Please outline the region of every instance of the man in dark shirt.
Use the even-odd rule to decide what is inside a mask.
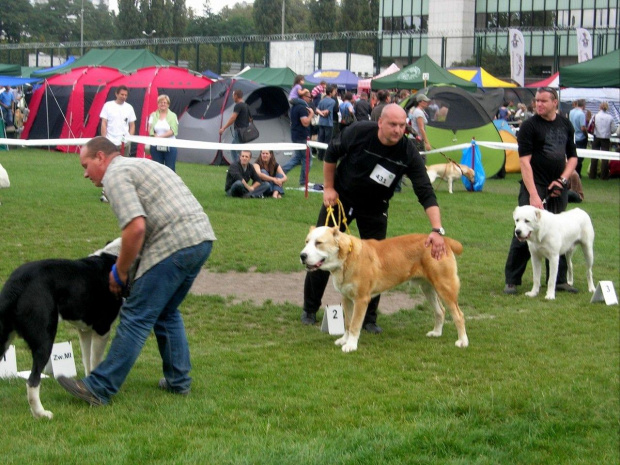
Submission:
[[[262,183],[260,178],[250,162],[251,158],[251,152],[247,150],[242,150],[238,161],[230,165],[226,178],[225,187],[226,195],[234,197],[245,197],[260,198],[269,188],[269,183]],[[253,184],[249,184],[251,180]]]
[[[535,98],[536,114],[523,122],[518,133],[518,145],[522,178],[518,201],[519,206],[530,205],[540,209],[544,208],[553,213],[559,213],[565,211],[568,201],[568,181],[577,164],[577,153],[574,141],[574,127],[568,119],[557,113],[558,105],[557,93],[554,88],[545,87],[537,90]],[[530,257],[527,241],[521,242],[513,235],[505,267],[505,283],[504,294],[517,294],[516,286],[521,285],[521,280]],[[557,275],[556,291],[578,292],[567,283],[567,264],[565,256],[561,256]]]
[[[403,174],[410,178],[418,200],[425,210],[432,228],[425,245],[431,247],[431,254],[437,260],[441,259],[445,252],[440,212],[434,191],[427,174],[423,160],[410,139],[404,136],[406,124],[406,112],[395,103],[385,106],[378,122],[364,121],[353,123],[341,135],[340,139],[332,139],[325,156],[323,205],[317,222],[318,227],[325,225],[328,206],[336,206],[338,198],[342,203],[349,223],[356,219],[361,239],[385,239],[387,230],[389,202]],[[304,288],[304,307],[301,319],[303,324],[314,324],[329,277],[329,272],[319,270],[307,273]],[[379,295],[371,300],[365,318],[363,328],[369,332],[378,333],[382,330],[376,323]]]
[[[355,107],[355,116],[357,121],[366,121],[370,119],[370,115],[371,111],[370,104],[368,98],[368,93],[362,92],[360,95],[360,99],[356,102]]]
[[[311,101],[311,95],[309,89],[303,89],[298,92],[299,98],[292,100],[293,104],[290,117],[291,123],[291,141],[294,143],[301,143],[306,144],[307,140],[310,136],[310,129],[311,122],[314,112],[309,105]],[[305,185],[306,179],[306,150],[295,150],[293,157],[283,166],[283,170],[286,174],[297,165],[301,165],[301,169],[299,181],[299,185]],[[308,174],[312,163],[312,159],[309,159]]]
[[[370,117],[371,121],[378,121],[382,113],[383,107],[390,103],[390,95],[389,91],[385,90],[378,90],[377,95],[378,102],[372,110]]]
[[[232,114],[227,123],[218,131],[221,136],[228,127],[233,126],[232,133],[232,144],[241,144],[242,142],[239,136],[239,131],[249,126],[250,118],[250,112],[249,107],[243,100],[243,91],[240,89],[236,89],[233,93],[233,99],[235,103]],[[239,159],[239,151],[231,150],[231,155],[233,162],[237,162]]]

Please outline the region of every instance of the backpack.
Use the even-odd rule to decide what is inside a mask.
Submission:
[[[349,125],[355,122],[356,120],[352,106],[347,105],[345,103],[341,104],[340,109],[342,115],[341,122],[342,125]]]

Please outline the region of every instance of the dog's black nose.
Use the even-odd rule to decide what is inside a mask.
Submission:
[[[519,236],[521,235],[521,231],[518,229],[515,230],[515,235]]]
[[[307,259],[307,255],[306,253],[302,253],[301,252],[300,257],[301,262],[305,264],[305,263]]]

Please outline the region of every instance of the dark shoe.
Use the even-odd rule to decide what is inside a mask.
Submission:
[[[302,312],[301,318],[301,322],[306,325],[314,325],[316,322],[316,313],[314,313]]]
[[[58,383],[69,393],[73,396],[77,398],[85,401],[92,406],[100,406],[105,405],[102,401],[91,392],[87,388],[83,381],[69,378],[60,375],[57,379]]]
[[[373,334],[378,334],[382,332],[383,331],[381,327],[380,327],[374,323],[367,323],[363,325],[363,329]]]
[[[502,291],[506,294],[508,294],[512,295],[517,294],[517,286],[514,284],[506,284],[504,290]]]
[[[176,390],[172,388],[165,378],[161,378],[159,381],[158,385],[159,389],[175,394],[185,396],[189,395],[191,389],[181,390]]]
[[[579,293],[578,289],[574,288],[570,284],[566,283],[561,283],[563,284],[557,284],[555,288],[556,292],[560,292]]]

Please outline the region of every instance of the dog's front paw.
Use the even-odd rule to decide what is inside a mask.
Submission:
[[[555,300],[555,293],[548,293],[545,295],[545,299],[548,300]]]
[[[442,331],[433,330],[426,333],[427,338],[428,337],[441,337],[442,335]]]
[[[34,417],[38,419],[42,418],[46,418],[50,420],[53,419],[53,414],[51,411],[47,410],[39,410],[41,411],[33,412],[35,411],[32,412]]]
[[[346,344],[348,339],[348,336],[346,332],[343,336],[335,341],[335,345],[342,346]]]
[[[455,342],[455,346],[459,348],[464,348],[468,347],[469,343],[467,336],[462,339],[460,339]]]
[[[346,353],[352,352],[357,350],[357,343],[355,342],[349,341],[344,345],[342,347],[342,351]]]
[[[533,291],[526,292],[525,295],[529,297],[536,297],[538,295],[538,291],[537,291],[531,290]]]

